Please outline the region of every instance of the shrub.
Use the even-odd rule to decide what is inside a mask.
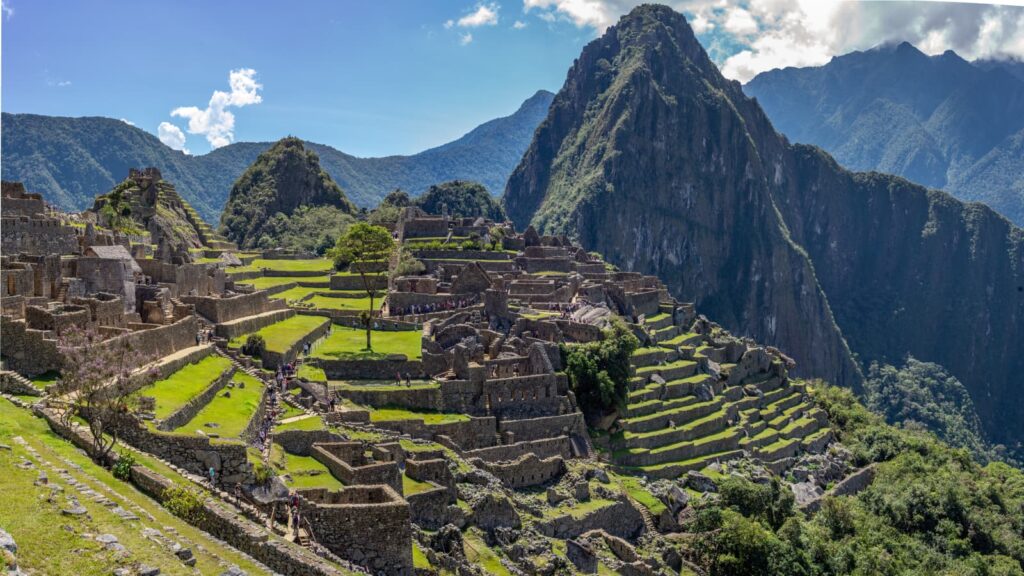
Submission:
[[[261,357],[266,348],[266,344],[264,338],[258,334],[250,334],[247,338],[241,350],[246,355],[257,357]]]
[[[112,469],[113,475],[120,480],[125,481],[130,480],[132,467],[135,465],[136,461],[134,455],[129,452],[120,452],[118,461],[114,465]]]
[[[174,515],[190,523],[195,523],[203,520],[203,497],[197,490],[181,486],[176,486],[165,490],[163,497],[163,506]]]
[[[604,330],[603,340],[582,344],[561,344],[563,364],[571,386],[581,408],[586,412],[604,412],[616,407],[624,406],[628,391],[631,355],[639,345],[639,341],[621,321],[616,321],[611,328]]]
[[[272,467],[267,465],[262,462],[258,462],[254,464],[254,476],[257,484],[266,484],[277,475],[276,471]]]

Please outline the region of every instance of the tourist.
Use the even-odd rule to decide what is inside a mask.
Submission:
[[[411,388],[411,376],[409,372],[406,372],[405,377],[406,386]]]
[[[201,332],[196,332],[195,337],[195,343],[198,347],[201,343]]]
[[[396,379],[396,385],[401,385],[402,381],[401,373],[400,372],[396,370],[396,375],[395,373]]]
[[[211,466],[209,469],[209,474],[211,486],[211,488],[215,488],[216,486],[216,472],[215,468]]]

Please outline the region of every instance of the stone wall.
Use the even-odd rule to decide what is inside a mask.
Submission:
[[[59,220],[51,219],[31,219],[23,217],[3,217],[0,223],[0,252],[6,255],[10,255],[22,253],[43,255],[48,254],[73,254],[78,252],[79,248],[77,232],[74,227],[63,225]],[[9,199],[4,198],[3,202],[5,206]]]
[[[296,358],[306,342],[310,343],[314,342],[325,335],[330,325],[330,321],[325,321],[305,336],[296,342],[287,350],[280,352],[268,350],[264,350],[261,356],[263,367],[273,370],[280,366],[285,364]]]
[[[215,334],[219,337],[230,339],[246,334],[253,333],[267,326],[287,319],[295,315],[295,311],[288,308],[284,308],[279,310],[274,310],[252,316],[245,317],[223,323],[216,324],[215,329]]]
[[[479,459],[486,462],[504,462],[516,460],[527,454],[533,454],[541,458],[547,458],[556,456],[567,458],[571,457],[571,443],[568,436],[558,436],[558,437],[499,445],[466,451],[465,456]]]
[[[335,274],[330,277],[329,286],[331,290],[365,290],[365,286],[363,280],[358,274],[352,275],[347,275]],[[367,280],[371,289],[376,290],[387,290],[388,279],[386,274],[383,275],[368,275]]]
[[[580,517],[575,517],[568,514],[537,524],[538,530],[546,536],[563,539],[574,538],[590,530],[601,529],[615,536],[629,540],[636,538],[645,528],[642,516],[627,500],[621,500],[612,504],[597,509]]]
[[[584,434],[586,431],[582,413],[574,412],[568,414],[520,420],[502,420],[499,424],[499,433],[512,433],[516,442],[535,440],[554,437],[573,433]]]
[[[357,404],[375,407],[391,406],[417,410],[429,410],[440,411],[442,405],[441,401],[440,388],[398,389],[379,390],[369,386],[364,389],[353,387],[345,389],[342,393],[344,397]],[[394,372],[389,377],[394,379]]]
[[[287,430],[274,433],[273,441],[281,446],[286,452],[302,456],[308,456],[312,455],[312,448],[314,444],[324,442],[337,442],[344,441],[343,437],[336,433],[326,430],[305,431],[299,430]]]
[[[410,511],[411,521],[426,530],[437,530],[448,522],[449,516],[447,509],[450,504],[454,503],[454,498],[445,487],[436,487],[413,495],[406,496]]]
[[[387,485],[372,486],[350,486],[336,492],[319,489],[299,491],[300,512],[313,528],[313,538],[338,556],[364,567],[376,574],[382,573],[388,576],[412,576],[412,531],[409,504]]]
[[[286,308],[286,304],[278,299],[269,299],[266,291],[259,291],[247,294],[240,294],[226,297],[206,296],[182,296],[181,300],[186,303],[195,305],[195,311],[214,323],[225,323],[245,317],[259,314],[273,310],[278,310]]]
[[[401,473],[395,461],[380,462],[367,460],[364,455],[366,448],[362,442],[333,442],[313,444],[311,456],[326,467],[332,475],[346,485],[367,485],[386,484],[390,486],[399,494],[403,493]]]
[[[512,461],[498,462],[488,462],[478,458],[469,460],[475,465],[482,468],[495,475],[505,486],[515,489],[540,485],[548,482],[562,475],[566,469],[564,459],[558,455],[543,459],[532,453],[528,453]]]
[[[465,450],[492,446],[497,443],[496,428],[496,420],[492,417],[472,418],[468,421],[439,424],[426,424],[421,420],[406,420],[378,421],[374,422],[374,426],[385,429],[392,430],[418,438],[435,441],[444,444],[440,437],[445,437],[458,448]]]
[[[315,361],[316,365],[323,369],[329,380],[366,379],[393,379],[397,371],[404,376],[407,372],[414,378],[422,378],[426,376],[423,370],[422,362],[418,360],[329,360],[318,357]]]

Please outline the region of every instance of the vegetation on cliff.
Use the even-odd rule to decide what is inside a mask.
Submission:
[[[225,235],[244,249],[279,247],[282,236],[307,234],[301,227],[309,220],[317,220],[321,229],[338,229],[356,209],[335,182],[320,166],[318,154],[305,148],[301,140],[288,136],[278,142],[256,160],[234,184],[221,219],[221,229]],[[312,219],[308,212],[301,213],[292,221],[300,207],[321,208]]]

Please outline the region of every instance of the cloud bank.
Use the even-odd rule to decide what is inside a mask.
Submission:
[[[1024,58],[1024,7],[1003,5],[896,1],[877,2],[822,0],[686,0],[669,2],[673,8],[684,13],[696,33],[700,35],[725,76],[745,82],[760,72],[788,66],[812,66],[825,64],[833,56],[892,42],[908,41],[926,53],[938,54],[951,49],[967,59],[988,58]],[[591,28],[599,34],[641,1],[637,0],[523,0],[524,11],[548,20],[565,20],[581,28]]]
[[[187,154],[191,153],[185,147],[186,137],[183,131],[177,126],[166,121],[159,124],[158,129],[158,137],[160,141],[169,147],[175,150],[179,150]]]

